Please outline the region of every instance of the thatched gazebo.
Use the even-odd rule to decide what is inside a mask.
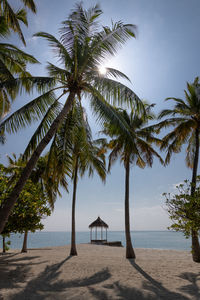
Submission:
[[[90,242],[93,243],[102,243],[107,242],[107,234],[107,230],[109,226],[99,217],[98,217],[95,221],[90,224],[89,227],[91,229],[90,234]],[[97,239],[97,228],[101,228],[101,239]],[[94,227],[95,229],[95,239],[92,239],[92,231]],[[104,240],[103,237],[103,228],[107,229],[106,230],[106,237]]]

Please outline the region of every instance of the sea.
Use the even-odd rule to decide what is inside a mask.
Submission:
[[[181,232],[167,231],[132,231],[131,233],[132,243],[134,248],[164,249],[185,250],[191,250],[191,239],[186,239]],[[38,232],[28,234],[28,248],[36,248],[58,246],[70,245],[71,233],[69,232],[54,232],[40,231]],[[10,241],[11,243],[9,247],[12,249],[21,249],[23,240],[23,235],[19,234],[11,234],[10,238],[7,238],[6,241]],[[107,241],[121,241],[122,245],[125,246],[125,235],[124,231],[108,231]],[[76,244],[86,243],[90,243],[90,232],[76,232]],[[2,238],[0,235],[0,249],[2,246]]]

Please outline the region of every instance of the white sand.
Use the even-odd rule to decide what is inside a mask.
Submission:
[[[31,250],[26,254],[22,254],[17,251],[12,251],[8,254],[0,256],[0,299],[24,300],[45,299],[68,299],[66,300],[75,299],[80,300],[84,299],[119,300],[123,299],[138,300],[150,300],[165,299],[167,300],[200,299],[200,264],[193,263],[190,252],[186,251],[164,250],[136,249],[136,255],[137,257],[135,261],[125,259],[125,248],[102,246],[85,244],[77,245],[78,257],[69,257],[69,246],[61,247],[44,248]]]

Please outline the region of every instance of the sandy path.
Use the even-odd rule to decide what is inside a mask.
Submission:
[[[136,261],[125,259],[125,249],[123,248],[82,244],[77,247],[79,256],[75,257],[68,256],[69,252],[69,246],[62,247],[44,248],[31,250],[26,254],[22,254],[17,251],[13,251],[8,254],[0,256],[0,300],[13,300],[68,299],[66,300],[75,299],[80,300],[84,299],[117,300],[121,299],[134,300],[155,300],[159,299],[174,300],[200,299],[200,264],[193,263],[189,252],[185,251],[165,250],[136,249],[136,253],[137,257]]]

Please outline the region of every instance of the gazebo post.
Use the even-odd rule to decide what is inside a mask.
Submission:
[[[92,229],[91,227],[90,234],[90,244],[92,240]]]

